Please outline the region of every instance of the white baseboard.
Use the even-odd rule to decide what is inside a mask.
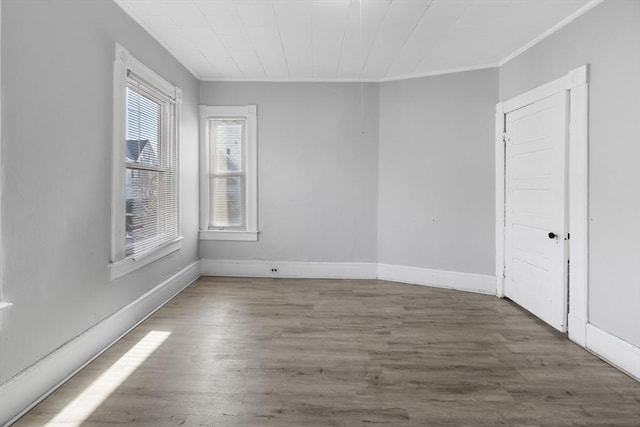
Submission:
[[[77,337],[62,346],[3,384],[0,389],[0,425],[9,425],[46,397],[127,333],[153,313],[173,297],[200,277],[200,261],[196,261],[163,282],[117,312],[101,321]]]
[[[258,261],[201,259],[202,275],[209,276],[308,278],[376,279],[446,288],[492,295],[496,295],[496,278],[492,276],[420,268],[386,264],[368,263],[314,262]],[[271,268],[277,268],[279,273],[271,273]]]
[[[438,287],[485,294],[496,295],[497,285],[496,277],[492,276],[430,269],[386,264],[378,264],[378,279],[383,280]]]
[[[606,332],[592,324],[587,324],[586,331],[586,347],[600,357],[621,370],[640,381],[640,347],[637,347],[619,338]]]
[[[210,276],[260,277],[285,278],[324,278],[347,279],[375,279],[377,275],[376,263],[314,262],[263,261],[250,261],[201,259],[201,275]],[[278,268],[278,273],[271,273],[271,268]]]

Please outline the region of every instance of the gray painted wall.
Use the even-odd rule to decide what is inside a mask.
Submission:
[[[181,269],[198,259],[197,232],[198,190],[197,157],[197,115],[198,81],[112,1],[37,1],[3,0],[2,5],[2,178],[4,187],[2,197],[3,297],[15,306],[4,314],[0,340],[0,384],[109,315],[115,312]],[[109,281],[113,70],[114,44],[117,40],[137,58],[183,90],[181,158],[181,198],[184,241],[182,250],[113,282]]]
[[[203,259],[375,262],[493,275],[494,193],[493,127],[495,102],[509,98],[559,76],[584,63],[592,64],[590,112],[591,200],[590,321],[600,328],[640,346],[640,288],[637,284],[636,261],[640,254],[640,147],[640,2],[610,0],[499,69],[487,70],[364,86],[362,116],[360,85],[347,83],[200,83],[110,0],[63,2],[4,0],[2,4],[2,163],[3,297],[16,305],[4,316],[0,339],[0,384],[198,258],[197,103],[220,105],[258,104],[259,135],[259,242],[205,242],[200,245]],[[181,193],[184,245],[181,251],[113,282],[109,281],[110,177],[113,42],[117,41],[130,50],[132,54],[183,90],[181,165]]]
[[[378,260],[383,263],[453,271],[494,275],[495,256],[494,231],[495,200],[494,195],[494,117],[498,91],[498,69],[491,69],[385,83],[380,85],[379,139]]]
[[[500,68],[500,99],[505,100],[565,74],[570,70],[586,63],[591,65],[589,112],[589,154],[590,218],[589,321],[596,326],[633,344],[640,346],[640,290],[638,261],[640,257],[640,135],[640,1],[609,0]]]
[[[361,115],[361,87],[356,83],[238,83],[204,82],[200,85],[200,104],[220,106],[258,104],[258,183],[258,226],[260,233],[258,242],[232,242],[208,241],[200,243],[202,259],[348,262],[376,262],[377,140],[378,84],[364,85],[363,98],[364,113]]]

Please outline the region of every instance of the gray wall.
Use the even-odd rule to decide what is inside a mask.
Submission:
[[[205,259],[303,261],[352,262],[376,262],[377,135],[378,84],[368,84],[363,87],[363,114],[361,114],[361,85],[353,83],[239,83],[203,82],[200,86],[200,104],[220,106],[258,104],[258,198],[258,226],[260,233],[258,242],[233,242],[207,241],[201,243],[201,257]]]
[[[498,69],[490,69],[385,83],[380,85],[379,129],[378,261],[384,263],[453,271],[494,275],[494,214],[494,117],[498,91]]]
[[[15,306],[4,314],[0,340],[0,384],[109,315],[115,312],[198,258],[197,234],[198,188],[197,162],[197,111],[198,81],[111,0],[73,1],[43,1],[3,0],[2,5],[2,177],[4,189],[2,198],[3,297]],[[183,90],[181,165],[183,246],[181,251],[113,282],[109,281],[110,234],[113,58],[115,41],[122,44],[137,58]]]
[[[640,1],[610,0],[500,68],[500,72],[487,70],[364,86],[362,115],[360,85],[347,83],[200,83],[196,79],[110,0],[74,1],[2,1],[2,198],[3,298],[15,304],[4,316],[0,338],[0,384],[198,258],[197,102],[212,105],[258,104],[259,148],[259,242],[201,242],[202,259],[374,262],[492,275],[494,262],[494,189],[493,130],[495,102],[509,98],[559,76],[584,63],[592,64],[590,111],[590,321],[600,328],[640,346],[640,291],[636,264],[640,254],[640,144]],[[132,54],[183,90],[181,169],[181,193],[184,245],[181,251],[111,283],[109,279],[110,178],[113,43],[123,44]]]
[[[590,218],[589,321],[596,326],[633,344],[640,345],[640,286],[639,282],[640,236],[640,75],[640,1],[609,0],[500,68],[500,99],[504,100],[565,74],[570,70],[586,63],[591,65],[589,112],[589,184],[590,188],[589,201]]]

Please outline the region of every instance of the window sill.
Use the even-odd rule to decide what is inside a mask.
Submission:
[[[163,245],[148,253],[141,256],[131,256],[116,262],[110,263],[110,276],[111,280],[114,280],[130,273],[137,269],[156,261],[181,249],[183,237],[179,237],[174,240]]]
[[[234,241],[258,241],[258,231],[229,231],[207,230],[201,230],[199,233],[200,240],[211,240]]]

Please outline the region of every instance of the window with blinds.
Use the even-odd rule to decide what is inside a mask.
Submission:
[[[246,141],[246,119],[242,118],[209,119],[209,132],[210,174],[209,189],[210,193],[209,214],[209,230],[246,230]]]
[[[199,239],[205,240],[258,241],[258,188],[257,105],[231,106],[214,106],[200,105],[200,224]]]
[[[173,100],[132,73],[128,72],[126,86],[125,154],[126,194],[124,247],[126,256],[134,256],[143,254],[177,238],[179,234],[177,184],[177,157],[175,141],[172,136]]]

